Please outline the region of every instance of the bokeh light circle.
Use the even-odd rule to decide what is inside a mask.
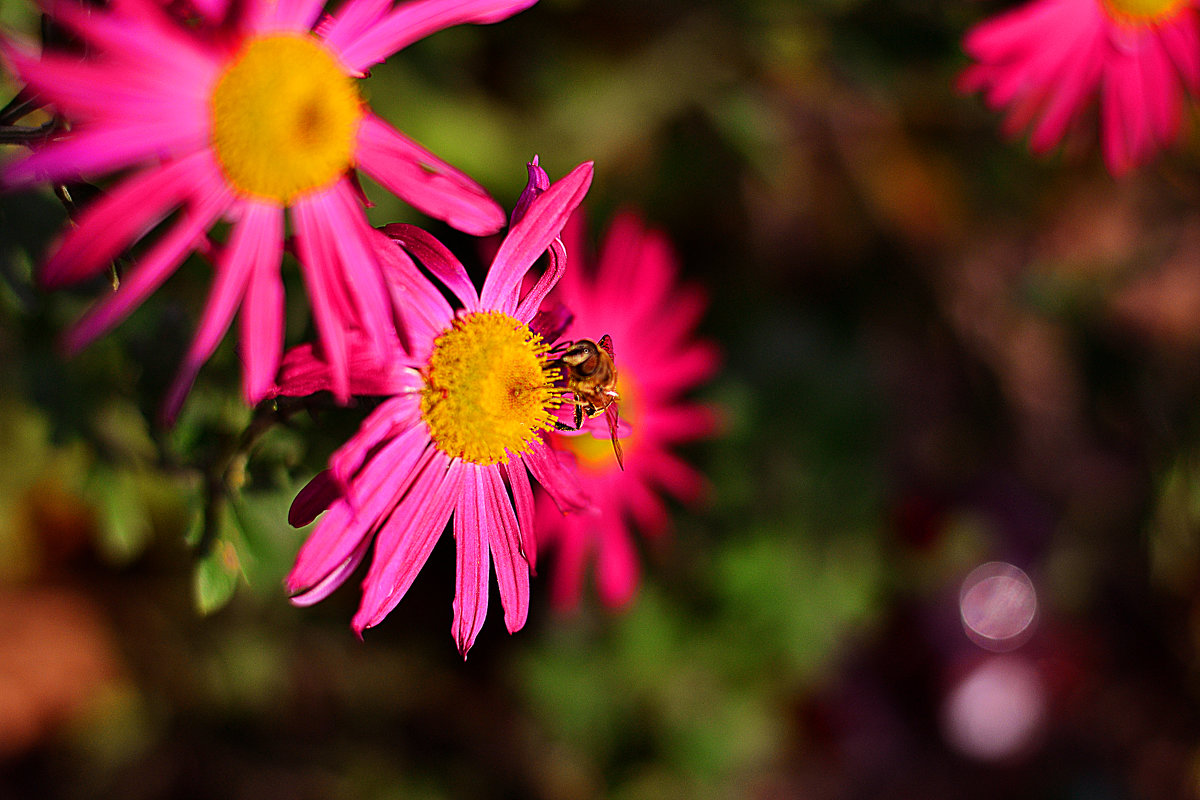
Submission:
[[[1032,582],[1023,570],[1013,565],[1003,562],[989,562],[973,570],[963,582],[959,598],[960,616],[967,636],[980,647],[996,652],[1010,651],[1023,644],[1032,633],[1038,606],[1036,593]]]
[[[998,761],[1018,755],[1029,747],[1044,726],[1046,707],[1046,689],[1037,670],[1024,659],[1001,655],[979,665],[954,687],[945,700],[942,717],[944,735],[951,746],[967,756],[985,761]]]

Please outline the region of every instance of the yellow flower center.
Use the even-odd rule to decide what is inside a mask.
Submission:
[[[587,472],[600,473],[615,471],[620,469],[610,437],[605,434],[601,439],[589,434],[558,437],[558,442],[567,449],[576,455],[579,467]],[[633,422],[636,406],[635,402],[636,392],[627,372],[621,372],[618,376],[616,390],[620,396],[618,407],[619,418],[630,424],[632,429],[629,436],[620,440],[624,452],[627,458],[636,435],[637,429]],[[592,423],[593,429],[598,424],[602,427],[597,429],[608,432],[606,420],[602,416]]]
[[[1115,21],[1127,24],[1145,24],[1161,22],[1173,16],[1183,8],[1191,0],[1101,0],[1101,5]]]
[[[460,317],[435,340],[425,376],[427,382],[421,398],[421,413],[435,445],[447,455],[484,465],[507,461],[509,456],[527,451],[539,438],[538,432],[554,428],[552,410],[561,402],[553,386],[554,373],[545,369],[547,345],[528,326],[505,314],[496,311],[475,313]]]
[[[211,97],[212,143],[218,161],[228,181],[244,194],[289,205],[299,194],[331,184],[352,166],[357,133],[364,109],[354,82],[327,48],[309,35],[275,34],[249,40],[220,76]]]

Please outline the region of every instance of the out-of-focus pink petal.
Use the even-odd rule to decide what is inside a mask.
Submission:
[[[161,126],[165,123],[181,130],[189,130],[196,141],[203,141],[207,123],[204,114],[204,94],[185,92],[166,93],[152,72],[147,74],[144,63],[138,71],[133,65],[121,66],[82,61],[78,57],[45,53],[38,59],[0,40],[0,51],[13,73],[22,76],[30,89],[73,120],[75,126],[96,122],[128,126],[131,122]]]
[[[511,315],[516,311],[516,293],[528,269],[559,235],[568,217],[582,200],[591,184],[593,170],[591,162],[584,162],[533,200],[527,214],[508,232],[488,272],[481,295],[481,307],[500,310]]]
[[[340,53],[347,44],[359,38],[380,21],[392,6],[392,0],[349,0],[337,10],[334,15],[325,19],[319,31],[320,37],[327,45]]]
[[[354,40],[345,42],[341,47],[341,57],[346,64],[356,71],[363,71],[410,44],[444,28],[467,23],[485,24],[500,21],[532,5],[537,0],[416,0],[398,6],[385,18],[378,21]]]
[[[463,492],[465,474],[470,466],[457,459],[451,460],[431,447],[431,458],[408,494],[380,531],[372,564],[364,583],[363,599],[351,625],[358,633],[379,623],[403,597],[426,560],[444,529],[457,500]]]
[[[571,516],[559,522],[554,522],[560,534],[555,540],[554,568],[550,584],[550,601],[552,606],[560,612],[568,612],[577,609],[582,595],[587,557],[594,548],[593,538],[589,526],[595,523],[591,514]],[[548,530],[543,524],[538,530]]]
[[[419,261],[440,281],[451,290],[468,311],[479,310],[479,298],[478,293],[461,262],[440,242],[429,233],[415,226],[401,223],[392,223],[383,227],[381,231],[402,246],[415,258]]]
[[[623,487],[624,497],[624,505],[640,531],[646,536],[652,537],[660,535],[669,528],[670,518],[665,503],[646,483],[639,481],[630,481]]]
[[[482,473],[489,468],[471,465],[467,469],[462,491],[454,517],[453,525],[456,554],[456,589],[453,604],[452,632],[460,652],[465,658],[485,620],[488,604],[488,577],[490,570],[490,560],[488,542],[493,537],[487,512]]]
[[[456,228],[471,235],[481,236],[493,234],[503,226],[505,219],[503,211],[484,189],[464,173],[440,159],[369,112],[364,118],[359,130],[356,155],[359,167],[383,186],[425,214],[444,221]]]
[[[77,225],[68,231],[39,273],[39,282],[48,290],[93,276],[107,266],[115,257],[148,232],[180,204],[196,184],[220,182],[215,176],[207,177],[207,168],[212,164],[203,153],[162,166],[150,168],[118,184],[111,192],[92,203],[81,213]]]
[[[1067,65],[1053,95],[1044,108],[1041,117],[1030,135],[1030,149],[1035,153],[1046,153],[1060,142],[1071,120],[1076,117],[1100,77],[1103,61],[1100,51],[1106,44],[1102,37],[1095,37],[1086,51]]]
[[[648,465],[656,483],[677,499],[685,503],[694,502],[706,489],[705,480],[699,472],[670,451],[661,450],[650,456],[652,463]]]
[[[69,29],[82,40],[103,51],[111,66],[121,67],[140,64],[150,80],[166,75],[181,82],[176,91],[194,90],[202,94],[218,68],[215,59],[179,26],[167,18],[160,4],[116,2],[111,5],[115,13],[108,13],[96,6],[57,0],[47,5],[53,17]]]
[[[256,4],[274,8],[274,12],[268,25],[270,30],[279,30],[303,32],[307,32],[312,29],[323,10],[327,0],[275,0],[275,3],[264,3]]]
[[[630,533],[617,513],[602,514],[596,522],[598,542],[596,549],[596,583],[597,593],[602,603],[609,608],[619,609],[628,605],[634,597],[640,578],[640,569]]]
[[[331,470],[327,469],[319,473],[303,487],[294,499],[289,509],[288,522],[294,527],[302,527],[312,522],[321,513],[329,508],[335,500],[342,496],[342,486],[333,478]]]
[[[232,228],[229,241],[216,263],[214,279],[198,330],[170,387],[161,413],[165,426],[172,424],[202,364],[208,360],[225,334],[244,295],[255,265],[255,255],[261,244],[259,237],[262,232],[253,211],[249,211]]]
[[[329,388],[340,403],[347,403],[351,395],[348,370],[347,329],[354,327],[353,322],[347,319],[348,301],[339,296],[333,275],[338,266],[331,248],[324,238],[324,229],[317,212],[304,197],[292,207],[296,232],[295,240],[305,284],[317,329],[323,358],[328,364],[330,381]]]
[[[477,472],[481,479],[480,489],[484,514],[484,527],[488,535],[488,542],[499,588],[506,626],[510,634],[523,628],[528,615],[530,595],[529,565],[522,553],[519,525],[497,466],[481,467]]]
[[[343,179],[318,198],[314,198],[314,208],[322,212],[327,240],[331,241],[341,267],[336,274],[344,286],[344,294],[350,298],[355,310],[355,320],[359,329],[366,333],[376,353],[387,354],[394,352],[397,342],[383,276],[371,240],[373,230],[367,222],[364,211],[355,199],[349,181]]]
[[[166,119],[152,125],[138,119],[124,123],[110,123],[90,128],[83,126],[72,131],[70,137],[55,141],[8,167],[5,172],[5,181],[11,184],[23,184],[35,181],[56,181],[101,175],[119,168],[138,164],[153,158],[168,159],[194,151],[204,144],[194,131]]]
[[[241,224],[254,227],[257,231],[257,246],[253,254],[253,264],[241,314],[241,350],[243,362],[243,395],[248,404],[256,404],[271,393],[280,364],[285,336],[284,309],[284,290],[280,272],[283,247],[283,210],[270,204],[245,201],[246,211]]]
[[[1160,28],[1160,36],[1164,47],[1171,57],[1173,62],[1183,77],[1186,87],[1193,92],[1200,91],[1200,15],[1194,8],[1187,8],[1181,14],[1180,18]]]
[[[197,242],[222,214],[232,200],[227,192],[209,187],[209,191],[192,206],[182,211],[182,217],[127,274],[122,281],[119,289],[93,306],[63,337],[63,346],[68,353],[73,355],[121,321],[174,271]]]

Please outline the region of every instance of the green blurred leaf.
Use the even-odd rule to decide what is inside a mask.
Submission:
[[[220,538],[214,545],[212,551],[201,559],[194,569],[194,599],[197,610],[203,615],[209,615],[221,609],[227,604],[234,594],[241,571],[236,551],[232,543]]]

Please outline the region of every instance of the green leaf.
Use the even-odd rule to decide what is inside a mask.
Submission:
[[[201,559],[196,567],[194,575],[194,598],[198,612],[203,615],[209,615],[223,608],[233,596],[241,572],[235,548],[230,542],[223,539],[216,541],[211,552]]]

